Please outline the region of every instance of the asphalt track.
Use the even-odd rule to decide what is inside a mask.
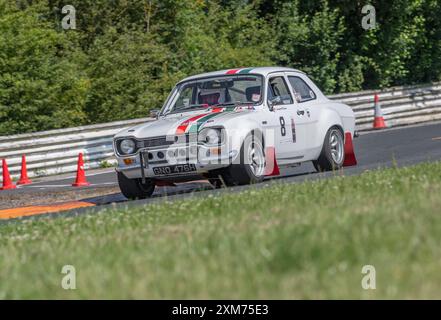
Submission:
[[[400,166],[406,166],[424,162],[441,160],[441,123],[429,124],[370,132],[362,135],[354,140],[356,154],[358,162],[357,166],[343,169],[343,175],[356,175],[368,170],[389,167],[393,165]],[[207,183],[201,182],[182,184],[176,187],[159,187],[151,199],[132,201],[127,201],[120,193],[83,200],[87,204],[81,207],[88,207],[71,210],[66,214],[76,214],[88,210],[96,211],[107,207],[130,206],[142,205],[151,202],[178,199],[194,196],[205,196],[209,193],[235,192],[251,187],[245,186],[216,190],[212,189]],[[336,174],[332,172],[324,173],[316,173],[311,163],[306,163],[298,167],[282,173],[283,177],[274,178],[252,187],[256,188],[264,187],[277,182],[291,183],[331,177]],[[27,194],[38,191],[43,191],[48,193],[58,190],[72,190],[71,184],[73,180],[73,175],[68,177],[46,180],[14,190],[2,192]],[[113,169],[102,172],[88,173],[87,178],[93,188],[117,186],[116,175]],[[61,210],[69,209],[62,206]]]

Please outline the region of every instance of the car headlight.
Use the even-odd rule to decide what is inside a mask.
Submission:
[[[122,155],[126,155],[133,154],[136,152],[136,144],[134,140],[128,139],[124,139],[119,142],[119,151]]]
[[[201,131],[198,136],[198,142],[209,145],[215,145],[222,144],[223,142],[223,133],[222,129],[218,128],[206,128]]]

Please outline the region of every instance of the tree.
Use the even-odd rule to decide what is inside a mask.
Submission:
[[[130,31],[120,34],[113,28],[108,28],[104,35],[98,38],[88,51],[89,58],[85,67],[90,80],[90,89],[88,93],[85,111],[90,122],[100,122],[148,116],[148,110],[152,108],[160,108],[172,85],[167,78],[167,65],[170,54],[165,46],[158,44],[152,36],[141,31]]]
[[[343,35],[345,30],[344,21],[336,9],[330,9],[326,1],[323,1],[320,10],[309,16],[299,11],[299,4],[297,0],[293,1],[280,3],[280,7],[275,16],[276,24],[277,50],[275,54],[274,59],[280,64],[300,69],[310,74],[317,82],[326,93],[333,93],[337,85],[337,66],[341,58],[340,47],[343,40]]]
[[[51,24],[39,18],[39,7],[29,7],[25,10],[20,10],[13,6],[6,0],[0,0],[0,134],[20,133],[71,126],[83,123],[86,119],[83,109],[87,92],[89,88],[87,79],[77,67],[76,62],[84,58],[74,45],[74,38],[66,37],[56,32]]]

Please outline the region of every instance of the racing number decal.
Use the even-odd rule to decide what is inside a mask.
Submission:
[[[282,137],[285,137],[286,135],[286,125],[284,117],[280,117],[279,119],[281,127],[281,133]]]
[[[296,132],[295,123],[293,118],[291,118],[291,123],[292,133],[292,137],[293,143],[296,143]]]

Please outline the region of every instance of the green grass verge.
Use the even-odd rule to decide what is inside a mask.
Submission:
[[[106,210],[97,214],[68,218],[42,219],[0,225],[0,298],[271,298],[363,298],[440,298],[441,274],[441,162],[407,168],[376,171],[353,177],[336,177],[332,179],[298,184],[278,184],[266,188],[172,202],[167,202],[131,209]],[[76,267],[77,289],[68,291],[61,288],[61,267],[68,264]],[[376,269],[376,290],[364,291],[361,286],[362,275],[361,270],[364,265],[373,265]]]

